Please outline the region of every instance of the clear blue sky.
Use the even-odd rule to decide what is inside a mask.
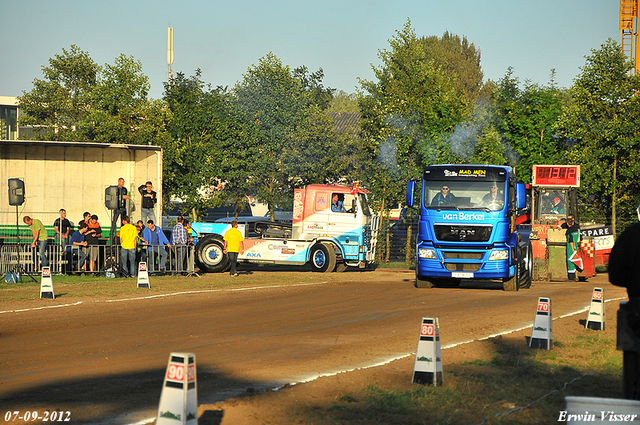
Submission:
[[[519,79],[546,85],[552,68],[557,71],[556,82],[563,87],[570,87],[591,49],[598,49],[610,37],[619,42],[619,2],[615,0],[402,0],[251,1],[247,0],[135,1],[55,0],[0,0],[0,26],[3,36],[3,53],[0,62],[0,95],[17,96],[33,88],[33,79],[42,78],[42,67],[47,65],[50,58],[75,44],[88,53],[98,65],[111,64],[121,54],[132,56],[141,62],[151,84],[150,97],[160,98],[167,78],[166,50],[168,25],[174,27],[174,71],[192,76],[197,68],[202,69],[202,78],[206,83],[232,87],[258,59],[271,52],[292,68],[305,64],[312,72],[321,67],[325,72],[324,85],[351,93],[359,86],[358,78],[373,80],[371,65],[379,65],[378,51],[389,48],[388,40],[410,19],[417,36],[442,35],[444,31],[467,37],[481,52],[481,65],[486,79],[500,79],[510,65]]]

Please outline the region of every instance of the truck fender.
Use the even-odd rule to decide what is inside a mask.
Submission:
[[[342,258],[344,257],[344,253],[342,249],[342,246],[336,239],[332,238],[319,238],[316,243],[322,243],[326,245],[330,248],[334,249],[337,258]]]

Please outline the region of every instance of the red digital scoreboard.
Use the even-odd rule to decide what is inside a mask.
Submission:
[[[575,187],[580,187],[580,165],[533,165],[533,186],[540,186]]]

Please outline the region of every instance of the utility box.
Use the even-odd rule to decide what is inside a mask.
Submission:
[[[560,229],[548,228],[547,233],[549,275],[551,280],[567,280],[566,251],[566,229]]]

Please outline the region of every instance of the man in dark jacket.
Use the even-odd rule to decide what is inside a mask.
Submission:
[[[156,192],[151,189],[153,189],[151,181],[147,181],[144,185],[139,186],[138,190],[141,195],[142,199],[142,203],[141,218],[144,223],[148,222],[150,220],[155,223],[156,219],[154,211],[155,204],[157,203],[157,196]]]

